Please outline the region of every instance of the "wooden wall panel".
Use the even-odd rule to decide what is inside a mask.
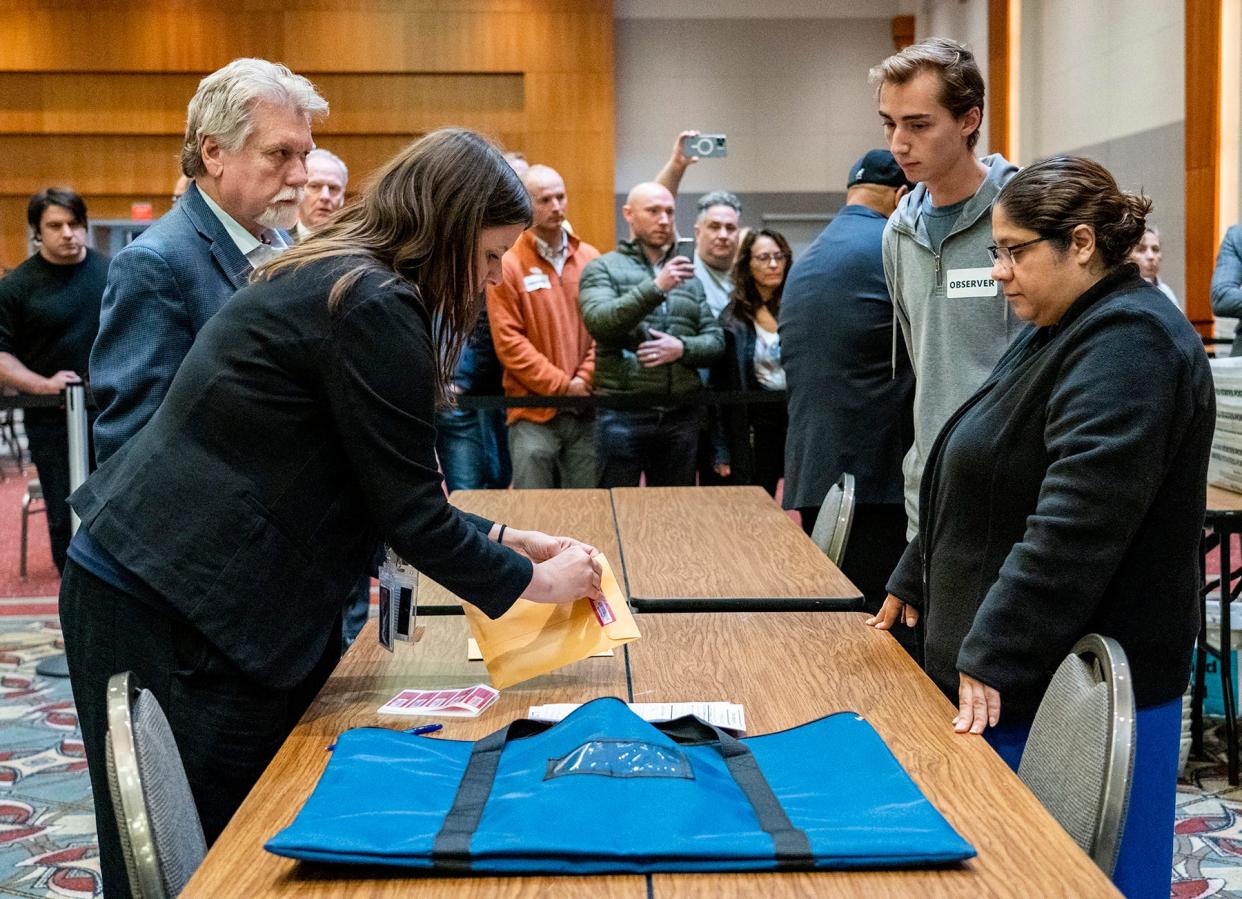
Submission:
[[[606,250],[614,244],[613,183],[614,156],[613,15],[611,0],[219,0],[211,4],[146,0],[0,0],[0,241],[0,265],[14,266],[25,254],[24,207],[29,194],[52,184],[72,186],[84,193],[93,218],[125,216],[132,201],[151,202],[159,215],[168,205],[187,103],[202,76],[234,58],[248,54],[282,62],[314,81],[331,105],[331,115],[315,129],[316,141],[347,160],[353,188],[390,155],[418,135],[449,124],[472,128],[561,171],[570,190],[574,226],[584,238]]]
[[[82,71],[105,72],[144,71],[211,71],[238,56],[263,56],[277,49],[283,23],[280,3],[156,3],[144,0],[132,3],[40,0],[10,0],[0,10],[0,71]]]
[[[1217,226],[1219,195],[1220,105],[1220,67],[1221,13],[1219,0],[1187,0],[1185,7],[1185,249],[1185,307],[1188,318],[1204,336],[1211,336],[1213,321],[1210,299],[1210,283],[1218,243]]]
[[[213,3],[117,2],[113,0],[7,0],[0,8],[0,71],[208,72],[239,56],[259,56],[286,63],[292,68],[323,69],[322,60],[331,58],[333,71],[516,71],[554,61],[568,70],[602,70],[599,55],[565,56],[580,43],[611,42],[612,5],[604,0],[476,0],[472,2],[341,0],[326,3],[242,0],[217,0]]]
[[[446,122],[470,122],[473,127],[510,131],[523,127],[525,114],[524,77],[521,73],[403,74],[326,74],[301,71],[330,103],[330,116],[315,127],[316,134],[409,134],[426,132]],[[0,73],[0,97],[13,99],[0,105],[0,133],[182,135],[187,104],[197,87],[201,74],[156,73],[99,75],[94,73]]]
[[[988,153],[998,153],[1007,159],[1012,159],[1009,136],[1010,132],[1010,0],[988,0],[988,44],[987,55]]]

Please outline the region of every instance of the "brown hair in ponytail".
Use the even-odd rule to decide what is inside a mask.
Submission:
[[[1006,216],[1016,225],[1035,232],[1064,250],[1069,246],[1072,232],[1078,225],[1087,225],[1093,228],[1098,253],[1105,266],[1112,268],[1126,261],[1130,251],[1143,236],[1153,203],[1146,196],[1123,192],[1107,169],[1088,157],[1054,156],[1035,163],[1019,172],[1000,191],[994,204],[1004,208]]]

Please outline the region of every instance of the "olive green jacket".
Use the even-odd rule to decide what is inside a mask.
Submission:
[[[710,366],[724,351],[724,332],[709,308],[703,287],[696,278],[688,279],[664,295],[655,285],[655,270],[636,241],[622,241],[616,251],[602,255],[587,265],[580,278],[579,304],[585,326],[596,342],[595,392],[602,394],[644,393],[682,395],[701,390],[702,384],[698,369]],[[678,362],[645,369],[636,356],[637,345],[650,338],[651,329],[671,334],[681,340],[686,351]]]

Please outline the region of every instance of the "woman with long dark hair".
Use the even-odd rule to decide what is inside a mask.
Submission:
[[[726,339],[725,353],[712,372],[712,383],[717,390],[785,391],[777,322],[781,296],[792,259],[791,247],[781,233],[767,228],[747,231],[740,244],[732,278],[734,287],[730,302],[720,316]],[[785,443],[788,421],[785,403],[781,402],[717,406],[714,422],[715,472],[735,484],[758,484],[773,497],[784,470]]]
[[[514,529],[453,509],[443,493],[435,456],[435,408],[448,402],[454,365],[478,314],[485,285],[499,282],[501,257],[532,219],[527,191],[496,148],[471,131],[443,130],[421,139],[384,165],[361,196],[316,234],[261,270],[200,332],[155,416],[84,484],[70,499],[83,524],[72,545],[60,599],[66,651],[92,779],[105,891],[111,897],[128,895],[126,877],[105,773],[106,685],[111,674],[133,670],[168,714],[208,841],[218,835],[318,690],[338,658],[341,602],[382,541],[431,578],[495,617],[520,597],[547,603],[602,596],[595,551],[570,539]]]
[[[922,480],[919,531],[889,581],[890,596],[870,623],[879,628],[924,621],[926,671],[958,706],[955,731],[982,735],[1016,769],[1034,714],[1056,668],[1082,636],[1093,632],[1118,640],[1128,658],[1137,708],[1134,778],[1114,881],[1127,897],[1169,896],[1181,707],[1199,623],[1199,547],[1205,504],[1207,463],[1215,423],[1211,371],[1201,341],[1184,316],[1141,276],[1127,255],[1144,234],[1149,200],[1122,192],[1108,171],[1088,158],[1055,156],[1024,169],[1001,189],[992,212],[993,272],[1015,314],[1031,324],[1017,336],[982,387],[951,416],[934,443]]]

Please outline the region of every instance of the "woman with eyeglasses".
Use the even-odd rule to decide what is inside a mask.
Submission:
[[[921,487],[919,531],[890,579],[888,599],[869,623],[880,629],[923,622],[926,671],[959,707],[951,726],[960,734],[981,734],[1016,769],[1037,707],[1057,667],[1080,637],[1093,632],[1116,639],[1127,654],[1137,706],[1134,781],[1114,881],[1127,897],[1169,896],[1181,707],[1198,627],[1199,543],[1205,508],[1206,470],[1215,419],[1211,372],[1200,340],[1186,319],[1127,259],[1143,234],[1151,203],[1144,197],[1123,193],[1106,169],[1083,157],[1050,157],[1020,172],[999,193],[992,213],[994,276],[1015,313],[1030,324],[1013,342],[982,387],[946,422],[929,455]]]
[[[776,325],[781,296],[793,254],[786,239],[777,231],[766,229],[747,231],[740,244],[732,278],[735,286],[729,304],[720,315],[726,338],[726,350],[711,374],[712,387],[724,391],[785,391],[785,375],[780,358],[780,341]],[[773,497],[783,473],[788,418],[784,401],[724,405],[713,409],[714,471],[730,483],[760,485]]]

